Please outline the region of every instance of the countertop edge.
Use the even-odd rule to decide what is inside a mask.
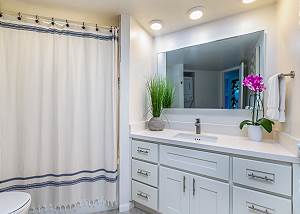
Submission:
[[[168,139],[157,137],[147,136],[134,133],[130,133],[130,138],[139,140],[148,141],[161,144],[173,146],[180,146],[185,147],[191,149],[196,149],[208,151],[212,152],[223,153],[230,155],[234,155],[243,156],[249,158],[255,158],[274,161],[289,163],[294,164],[298,164],[300,163],[300,159],[299,157],[295,157],[284,155],[275,154],[262,152],[253,151],[249,150],[245,150],[237,148],[229,147],[228,148],[216,145],[210,145],[197,143],[197,144],[186,141],[175,140],[173,139]]]

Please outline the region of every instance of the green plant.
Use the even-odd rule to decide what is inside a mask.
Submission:
[[[245,120],[240,123],[240,129],[244,129],[242,128],[246,125],[260,126],[264,128],[268,133],[271,133],[274,122],[264,117],[264,108],[263,103],[261,99],[261,93],[266,89],[264,83],[263,78],[259,75],[248,75],[243,81],[243,86],[248,87],[249,90],[252,91],[253,95],[253,99],[252,114],[252,119],[250,120]],[[259,112],[261,108],[263,111],[263,117],[259,119]]]
[[[170,81],[166,81],[164,96],[163,103],[163,108],[171,108],[172,104],[173,104],[174,98],[175,90],[171,82]]]
[[[147,89],[149,93],[150,97],[151,105],[151,113],[153,117],[160,117],[163,107],[164,97],[165,99],[165,93],[166,83],[165,79],[158,76],[156,76],[152,78],[147,82]]]

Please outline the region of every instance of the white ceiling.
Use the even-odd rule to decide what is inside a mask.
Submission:
[[[195,46],[189,47],[167,52],[167,67],[178,64],[184,64],[185,68],[194,70],[198,70],[219,71],[235,67],[240,65],[241,61],[246,57],[249,52],[253,50],[257,43],[259,39],[262,39],[264,35],[263,31],[258,32],[240,36],[218,41]]]
[[[120,11],[125,11],[132,15],[144,28],[154,35],[157,34],[163,34],[175,31],[217,19],[242,12],[274,3],[277,0],[258,0],[254,3],[245,5],[239,0],[17,0],[24,2],[40,4],[51,7],[62,7],[77,10],[81,10],[85,12],[100,13],[110,15],[116,15],[120,13]],[[201,20],[195,21],[189,20],[187,12],[192,7],[200,5],[205,7],[205,15]],[[154,32],[149,28],[149,22],[154,19],[161,19],[165,27],[158,33]]]

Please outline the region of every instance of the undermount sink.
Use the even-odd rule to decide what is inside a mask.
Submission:
[[[214,136],[203,135],[199,134],[180,133],[174,136],[174,137],[178,139],[192,141],[198,141],[213,142],[217,142],[217,140],[218,138]]]

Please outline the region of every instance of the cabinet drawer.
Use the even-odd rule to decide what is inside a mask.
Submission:
[[[156,144],[150,143],[134,140],[132,140],[132,157],[139,159],[148,161],[156,163],[158,162],[158,145]]]
[[[160,162],[161,164],[189,171],[195,173],[205,175],[212,177],[220,178],[221,179],[228,180],[229,174],[229,156],[205,152],[194,150],[180,148],[167,146],[160,146]]]
[[[291,196],[292,180],[292,170],[290,166],[270,163],[259,161],[250,160],[238,158],[233,158],[233,178],[234,182],[251,187],[256,188],[267,191],[281,194]]]
[[[133,201],[135,201],[141,204],[154,210],[157,210],[158,198],[158,191],[157,189],[135,181],[132,181],[132,197]]]
[[[233,187],[233,214],[288,214],[292,214],[292,208],[291,201],[287,199],[274,196],[263,193],[258,192],[237,187]]]
[[[153,164],[147,163],[140,161],[136,160],[132,160],[132,178],[136,180],[150,185],[156,187],[158,186],[158,166]]]

